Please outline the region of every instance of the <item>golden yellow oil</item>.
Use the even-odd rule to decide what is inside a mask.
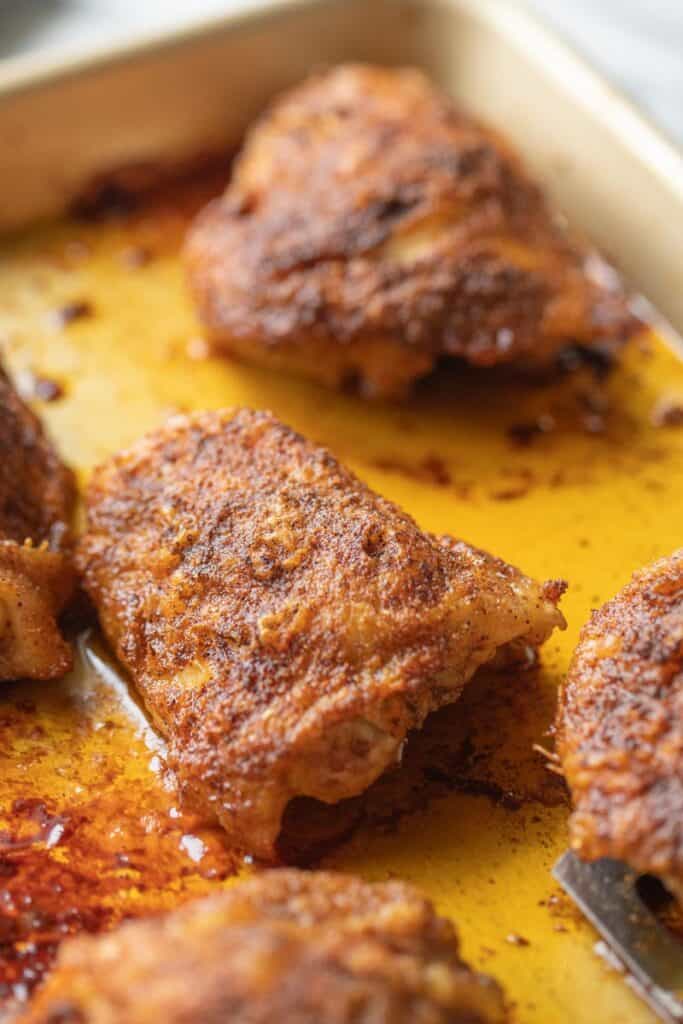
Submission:
[[[417,883],[459,926],[465,957],[503,982],[521,1024],[573,1021],[577,1024],[644,1024],[654,1018],[618,975],[594,954],[595,933],[569,906],[550,877],[550,867],[565,847],[568,809],[561,783],[550,774],[532,744],[549,745],[555,692],[587,614],[625,583],[632,571],[683,544],[683,428],[658,424],[661,401],[683,402],[683,362],[654,334],[633,343],[619,367],[603,382],[585,367],[551,381],[522,381],[508,375],[443,368],[404,405],[370,404],[299,380],[208,357],[185,287],[178,251],[190,212],[203,194],[195,185],[169,191],[127,216],[43,226],[0,247],[0,342],[6,362],[82,481],[94,464],[160,422],[170,411],[241,404],[272,409],[280,418],[331,449],[373,487],[402,505],[428,530],[455,534],[494,552],[541,578],[565,577],[570,585],[563,603],[569,629],[549,640],[538,671],[474,680],[462,703],[432,721],[400,774],[373,787],[353,835],[324,862],[374,879],[397,875]],[[49,962],[62,936],[83,927],[98,928],[226,883],[241,865],[215,832],[183,814],[163,768],[163,754],[131,697],[95,644],[85,645],[76,673],[60,684],[15,684],[0,693],[0,875],[4,1000],[20,1000]]]

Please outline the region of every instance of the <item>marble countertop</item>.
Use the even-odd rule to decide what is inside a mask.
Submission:
[[[596,66],[629,95],[673,138],[683,144],[683,0],[527,0],[528,4],[573,43]],[[249,0],[113,0],[0,0],[0,58],[33,51],[56,51],[83,47],[92,43],[111,42],[133,38],[137,32],[186,24],[201,14],[210,14],[248,6]]]

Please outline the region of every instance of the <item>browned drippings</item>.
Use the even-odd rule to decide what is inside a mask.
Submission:
[[[165,164],[153,161],[127,165],[98,174],[72,203],[71,212],[75,219],[90,223],[116,219],[129,219],[139,212],[152,207],[155,213],[170,203],[175,210],[190,215],[207,200],[222,191],[227,182],[234,153],[233,149],[203,154],[176,164]]]
[[[393,458],[387,458],[383,457],[374,461],[374,465],[379,469],[399,474],[413,480],[435,486],[453,489],[461,498],[465,499],[469,496],[472,485],[470,481],[460,479],[454,475],[453,471],[442,458],[436,455],[430,454],[416,464]]]
[[[154,911],[210,889],[237,870],[240,858],[226,849],[221,834],[179,808],[175,790],[164,770],[163,755],[122,690],[113,685],[113,677],[99,678],[82,656],[77,675],[52,687],[48,701],[42,692],[39,704],[32,699],[41,683],[6,686],[0,711],[0,772],[4,792],[15,794],[8,808],[0,804],[0,1002],[10,1006],[25,999],[51,965],[60,942],[69,934],[106,929],[124,918]],[[61,792],[55,792],[54,778],[62,780]]]

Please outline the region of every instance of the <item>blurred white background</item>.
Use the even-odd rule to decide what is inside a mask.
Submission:
[[[683,142],[683,0],[526,0],[548,21],[558,29],[619,86],[630,95],[672,136]],[[248,6],[250,0],[0,0],[0,58],[30,51],[63,51],[81,48],[92,43],[112,42],[130,38],[138,31],[186,24],[199,16]]]

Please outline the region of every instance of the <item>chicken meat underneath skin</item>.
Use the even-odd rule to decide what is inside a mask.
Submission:
[[[72,665],[71,650],[59,631],[57,619],[73,590],[74,576],[64,543],[74,495],[73,478],[58,457],[45,434],[39,420],[14,391],[8,378],[0,366],[0,680],[24,678],[51,679],[63,675]]]
[[[683,549],[639,572],[618,595],[593,614],[583,631],[561,696],[557,724],[557,748],[575,805],[570,828],[573,849],[586,860],[607,857],[623,860],[640,872],[658,875],[681,899],[683,895]]]
[[[55,970],[22,1020],[22,1024],[53,1024],[74,1021],[84,1024],[217,1024],[271,1024],[277,1020],[291,1024],[504,1024],[506,1014],[500,988],[490,977],[474,973],[460,958],[455,928],[412,888],[402,883],[367,884],[353,877],[325,872],[268,871],[207,899],[192,902],[161,917],[125,924],[110,934],[67,941],[61,949]]]
[[[249,132],[226,193],[202,210],[187,239],[186,258],[189,280],[204,327],[215,349],[258,364],[296,371],[337,387],[353,388],[368,396],[401,396],[443,356],[458,356],[477,366],[511,363],[526,367],[550,366],[561,349],[574,344],[615,346],[637,328],[619,283],[609,286],[589,270],[596,258],[584,245],[566,235],[512,148],[491,130],[462,112],[418,71],[349,65],[312,78],[276,100]]]
[[[454,539],[428,536],[398,507],[372,492],[323,449],[307,441],[266,413],[241,409],[177,417],[95,471],[87,492],[88,527],[79,547],[78,564],[108,640],[133,679],[157,725],[169,741],[171,758],[184,790],[198,808],[217,817],[237,846],[264,859],[274,858],[283,809],[294,796],[309,796],[330,804],[360,793],[399,757],[408,730],[420,726],[430,711],[456,700],[478,666],[540,644],[564,621],[556,606],[563,584],[540,585],[505,563]]]

